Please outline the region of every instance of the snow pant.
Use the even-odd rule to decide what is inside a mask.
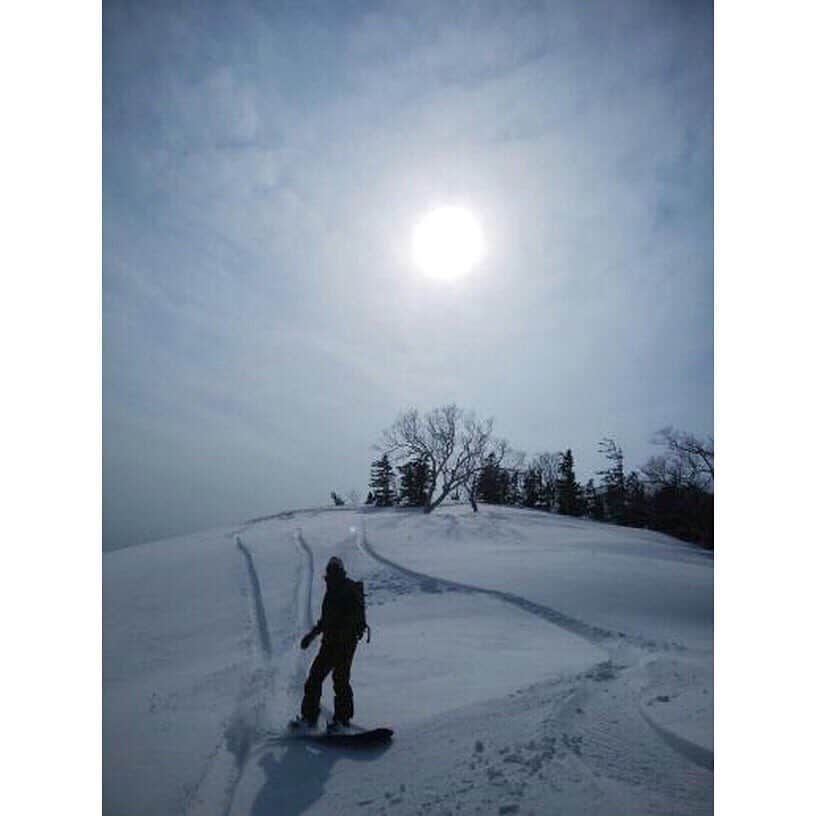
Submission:
[[[318,718],[323,682],[331,671],[334,691],[334,715],[337,720],[344,721],[350,720],[354,714],[353,694],[350,682],[351,666],[357,643],[356,639],[328,640],[324,636],[318,653],[311,666],[304,688],[304,695],[301,707],[301,714],[304,719],[314,721]]]

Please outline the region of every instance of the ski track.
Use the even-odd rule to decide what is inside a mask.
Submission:
[[[518,607],[584,639],[594,645],[605,646],[612,640],[617,641],[624,640],[656,648],[657,644],[622,632],[616,632],[586,623],[553,609],[505,591],[489,589],[437,577],[415,571],[396,563],[376,552],[363,531],[359,539],[360,548],[373,559],[424,584],[430,583],[438,587],[443,587],[469,593],[477,593],[497,598]]]
[[[254,622],[262,653],[268,659],[272,653],[271,642],[268,625],[260,584],[251,553],[242,543],[240,537],[236,537],[236,543],[237,547],[244,557],[246,562],[254,604]]]
[[[295,642],[289,642],[284,660],[283,673],[287,680],[288,699],[286,706],[290,716],[294,708],[290,703],[301,693],[306,673],[307,654],[299,648],[299,634],[310,630],[314,626],[312,611],[312,588],[314,576],[314,558],[312,550],[303,537],[301,527],[295,532],[295,542],[303,554],[298,576],[297,587],[293,604],[295,611]]]
[[[583,718],[578,734],[570,743],[569,730],[564,730],[561,736],[565,744],[586,767],[590,763],[582,757],[581,744],[586,736],[596,752],[591,763],[601,769],[609,765],[622,781],[632,784],[642,784],[642,776],[657,778],[666,764],[665,757],[656,759],[654,753],[643,747],[651,742],[650,733],[659,737],[662,745],[683,757],[698,768],[710,773],[714,767],[714,752],[689,741],[658,725],[647,715],[639,701],[628,694],[622,694],[617,718],[611,719],[608,711],[598,705],[592,717]],[[656,651],[686,651],[683,646],[675,643],[659,645],[654,641],[620,632],[615,632],[585,623],[553,609],[508,592],[484,588],[440,578],[405,567],[383,556],[374,549],[363,530],[358,535],[358,547],[374,560],[418,582],[423,589],[443,587],[469,593],[479,593],[502,600],[609,651],[624,641],[649,653]],[[574,703],[582,697],[586,708],[590,699],[588,689],[596,700],[599,696],[593,687],[595,683],[610,685],[627,666],[614,664],[611,658],[580,677],[582,683],[576,690],[576,694],[562,710],[574,721],[576,710],[583,714],[585,709]],[[687,770],[679,772],[678,795],[687,782],[694,782],[698,787],[705,782]],[[645,755],[636,760],[625,750],[626,745],[640,745]],[[622,729],[630,736],[631,741],[620,737]],[[594,723],[591,729],[582,724],[588,722]],[[591,770],[591,776],[598,777],[597,771]],[[607,686],[601,692],[610,693]],[[707,805],[701,802],[704,812]]]
[[[226,722],[221,738],[207,759],[200,779],[186,791],[183,811],[186,816],[209,816],[213,813],[229,816],[251,749],[258,738],[268,701],[278,699],[276,677],[282,673],[288,680],[288,692],[294,691],[298,676],[304,672],[303,657],[295,653],[290,632],[273,648],[260,582],[250,549],[236,535],[236,546],[244,559],[251,597],[249,615],[253,638],[258,647],[254,666],[245,679],[245,684],[232,714]],[[298,568],[293,601],[294,624],[298,629],[311,626],[311,597],[314,568],[313,554],[298,528],[294,541],[302,554]],[[279,657],[277,670],[271,667],[275,657]],[[214,802],[222,803],[216,809]]]
[[[712,771],[714,770],[714,752],[705,747],[698,745],[659,725],[644,711],[642,705],[639,705],[640,714],[649,726],[672,748],[700,767]]]
[[[314,625],[312,614],[312,589],[314,574],[314,557],[313,552],[303,537],[301,528],[297,528],[296,539],[299,546],[304,553],[307,560],[307,568],[306,591],[305,596],[299,606],[301,613],[301,618],[300,622],[301,628],[306,627],[310,628]]]
[[[609,786],[613,802],[616,795],[613,786],[619,784],[630,790],[639,790],[637,812],[661,814],[680,811],[684,813],[711,813],[711,769],[684,750],[679,750],[670,733],[651,729],[641,709],[637,691],[626,679],[626,668],[609,662],[582,675],[574,692],[563,704],[550,726],[552,733],[572,755],[571,760],[585,771],[587,777]],[[689,761],[677,762],[678,755]],[[617,810],[626,812],[632,805]]]
[[[249,732],[245,751],[240,763],[240,771],[229,792],[229,807],[224,816],[229,816],[234,804],[247,806],[268,794],[268,788],[292,782],[287,778],[275,779],[276,762],[270,762],[267,756],[270,746],[289,737],[280,725],[291,717],[299,702],[307,669],[308,654],[299,648],[300,636],[313,627],[312,600],[312,587],[314,579],[314,556],[312,550],[298,527],[293,536],[293,542],[301,554],[292,599],[288,606],[289,614],[275,651],[277,684],[266,691],[261,710],[256,717]],[[244,770],[251,763],[264,768],[268,778],[261,790],[240,789]],[[250,777],[247,786],[257,782],[256,777]]]

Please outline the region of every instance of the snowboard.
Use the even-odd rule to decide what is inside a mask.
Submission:
[[[394,733],[392,729],[383,727],[371,729],[364,729],[353,725],[351,730],[346,730],[335,732],[330,732],[324,729],[310,728],[297,721],[291,721],[288,729],[291,736],[338,746],[360,747],[385,744],[390,741]]]
[[[376,745],[384,744],[390,741],[394,733],[392,729],[382,727],[372,729],[356,731],[350,731],[334,733],[323,732],[315,737],[320,741],[335,745],[348,747]]]

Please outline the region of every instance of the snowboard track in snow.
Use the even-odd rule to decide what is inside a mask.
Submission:
[[[504,601],[546,620],[551,623],[596,645],[603,645],[612,640],[638,640],[620,632],[615,632],[583,622],[551,608],[531,601],[515,594],[499,590],[489,589],[436,577],[410,569],[383,556],[372,547],[365,533],[361,537],[361,547],[373,559],[395,570],[419,581],[470,593],[479,593]]]
[[[714,752],[705,747],[688,740],[655,722],[643,709],[642,704],[639,709],[641,715],[646,722],[665,743],[695,764],[710,771],[714,771]]]
[[[312,612],[312,588],[314,577],[314,557],[312,549],[303,537],[301,528],[297,528],[294,540],[304,556],[298,574],[297,584],[293,600],[294,614],[294,624],[298,633],[310,630],[314,624]],[[290,697],[301,693],[307,667],[307,655],[296,645],[289,642],[288,659],[284,661],[284,666],[287,683],[287,690]],[[295,638],[299,640],[297,633]]]
[[[295,528],[293,539],[302,556],[288,620],[292,628],[281,642],[281,648],[276,651],[278,681],[262,717],[256,723],[244,764],[246,772],[239,777],[231,795],[230,811],[224,816],[243,816],[247,814],[301,814],[322,797],[334,763],[341,759],[348,761],[370,761],[386,751],[387,745],[353,747],[328,744],[322,741],[317,746],[310,735],[293,735],[285,724],[299,706],[310,657],[299,645],[301,633],[313,627],[312,597],[316,573],[314,551],[299,528]],[[321,714],[328,720],[331,713],[321,705]],[[308,784],[298,781],[308,777]]]
[[[274,673],[269,667],[256,665],[244,680],[244,687],[232,713],[224,724],[222,736],[208,758],[200,778],[187,794],[184,812],[187,816],[218,813],[222,816],[229,816],[235,795],[250,751],[258,721],[263,708],[263,696],[274,684]],[[236,534],[236,547],[243,557],[251,595],[249,615],[254,636],[260,649],[263,664],[268,664],[272,656],[272,646],[260,582],[251,552]],[[216,799],[221,803],[216,811]]]
[[[413,570],[389,559],[377,552],[370,543],[364,531],[361,536],[360,545],[364,552],[381,563],[428,586],[436,586],[471,593],[479,593],[504,601],[541,618],[597,646],[609,647],[614,644],[627,643],[649,652],[668,651],[679,653],[688,651],[684,645],[674,642],[659,643],[656,640],[621,631],[614,631],[581,621],[555,609],[503,590],[496,590],[441,578]]]
[[[201,778],[185,792],[183,812],[188,816],[201,813],[229,816],[248,760],[259,734],[259,728],[268,699],[276,694],[278,669],[273,669],[270,664],[274,657],[291,651],[291,644],[287,637],[273,649],[260,581],[250,549],[236,535],[236,546],[243,557],[251,593],[250,616],[252,628],[260,649],[261,665],[256,664],[245,679],[244,688],[231,715],[225,722],[222,737],[207,758]],[[311,618],[311,592],[314,570],[314,557],[299,528],[294,540],[302,554],[293,599],[295,625],[302,628]],[[294,675],[302,671],[302,658],[295,657],[289,680],[290,692]]]
[[[366,533],[362,532],[359,539],[360,548],[373,559],[394,570],[425,584],[430,584],[470,593],[479,593],[502,600],[539,617],[597,646],[607,649],[623,642],[651,652],[662,647],[654,641],[620,632],[616,632],[592,625],[571,617],[559,611],[505,591],[489,589],[437,577],[408,568],[383,556],[375,550],[368,540]],[[654,722],[638,704],[637,711],[645,722],[664,744],[700,768],[713,772],[715,755],[709,749],[691,742]],[[611,658],[594,669],[599,676],[586,675],[594,680],[609,680],[613,677],[600,676],[611,670],[625,669],[626,665],[614,667]],[[663,644],[662,651],[686,651],[680,644]]]
[[[300,606],[301,616],[301,624],[306,624],[311,628],[313,624],[312,611],[312,587],[314,575],[314,556],[311,549],[303,537],[301,528],[297,528],[296,539],[299,546],[306,556],[307,572],[305,583],[305,598]]]
[[[238,536],[235,543],[245,559],[254,603],[254,621],[261,649],[265,657],[270,657],[272,653],[271,642],[268,625],[260,584],[251,553],[244,545]]]

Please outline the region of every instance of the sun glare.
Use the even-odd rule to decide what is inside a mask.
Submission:
[[[459,207],[442,207],[433,210],[423,217],[414,229],[413,240],[413,254],[416,264],[428,277],[440,280],[453,280],[466,275],[480,260],[484,251],[482,234],[478,223],[471,213]]]

